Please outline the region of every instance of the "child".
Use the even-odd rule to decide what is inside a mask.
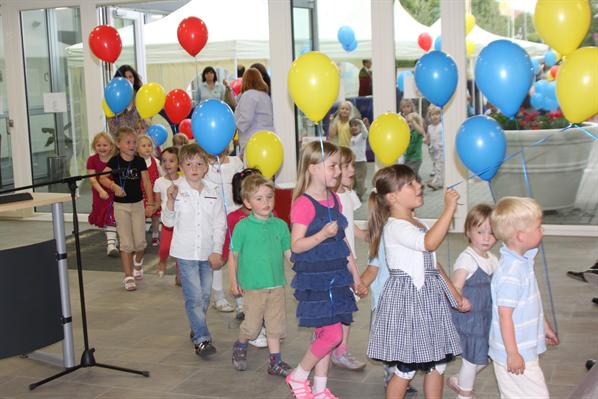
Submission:
[[[399,104],[400,115],[404,117],[405,118],[411,113],[415,112],[414,102],[410,99],[408,99],[402,98]]]
[[[448,378],[447,385],[459,395],[457,399],[473,398],[473,390],[476,374],[488,365],[488,340],[492,315],[492,304],[490,286],[492,275],[498,264],[498,260],[490,251],[496,242],[490,224],[491,206],[484,204],[478,204],[467,213],[464,229],[470,245],[460,254],[455,263],[452,279],[453,284],[472,305],[472,311],[465,313],[453,312],[453,321],[459,334],[462,351],[462,364],[459,374]]]
[[[240,327],[240,336],[233,346],[232,362],[235,368],[241,371],[247,369],[247,353],[248,341],[257,338],[262,328],[262,323],[265,321],[270,360],[267,372],[271,375],[287,377],[292,368],[281,359],[280,346],[280,339],[286,337],[286,319],[284,257],[290,258],[290,236],[286,222],[272,215],[274,207],[274,184],[259,174],[254,174],[243,180],[242,195],[245,206],[251,210],[251,214],[237,223],[232,238],[232,254],[229,264],[229,272],[231,291],[234,295],[244,295],[245,318]]]
[[[234,175],[243,169],[243,163],[240,158],[233,156],[228,156],[228,148],[219,155],[220,163],[220,168],[216,158],[211,156],[209,169],[205,179],[222,190],[221,184],[224,186],[224,191],[225,211],[230,212],[235,210],[239,207],[232,201],[232,180]],[[215,270],[213,274],[213,286],[212,284],[214,308],[221,312],[233,312],[234,309],[225,297],[223,289],[223,274],[222,270]]]
[[[210,301],[212,281],[212,270],[221,268],[223,264],[221,253],[226,231],[226,219],[222,197],[218,188],[204,180],[208,167],[208,155],[196,144],[189,144],[182,147],[179,153],[180,166],[183,172],[184,178],[178,185],[171,185],[167,190],[168,198],[166,207],[162,212],[162,221],[165,226],[174,228],[170,254],[178,260],[186,312],[192,328],[192,341],[197,355],[203,358],[207,358],[215,353],[216,349],[213,345],[206,321],[206,314]]]
[[[298,180],[294,194],[291,212],[292,231],[291,236],[295,276],[291,285],[295,290],[295,298],[299,301],[296,313],[301,327],[315,327],[314,339],[297,368],[287,376],[286,381],[296,399],[319,398],[335,398],[326,387],[331,351],[340,344],[342,339],[342,324],[351,324],[353,314],[357,309],[351,286],[357,289],[360,284],[359,274],[343,231],[347,226],[347,221],[342,212],[339,197],[330,191],[337,186],[341,176],[340,165],[340,153],[337,147],[330,143],[310,142],[303,148],[298,171]],[[313,394],[307,378],[314,367],[315,371]]]
[[[427,129],[427,134],[425,135],[424,142],[428,145],[430,157],[432,158],[433,169],[432,173],[434,178],[425,184],[434,191],[443,188],[444,180],[444,148],[442,135],[441,118],[441,109],[431,104],[428,109],[428,118],[430,122]]]
[[[156,180],[153,188],[155,196],[154,203],[161,203],[161,210],[166,206],[168,188],[172,185],[179,185],[183,178],[179,173],[178,150],[175,146],[164,149],[161,154],[162,165],[165,175]],[[162,278],[167,268],[167,262],[169,255],[173,232],[173,228],[162,226],[160,239],[159,254],[159,261],[157,271],[158,276]],[[177,277],[174,279],[180,283],[180,278],[177,266]]]
[[[441,270],[437,268],[434,251],[439,247],[448,231],[459,197],[456,191],[449,189],[445,195],[445,207],[437,222],[429,229],[413,215],[415,209],[423,205],[422,187],[415,177],[415,172],[405,165],[394,165],[379,170],[374,177],[375,190],[371,195],[375,201],[369,218],[370,256],[376,257],[382,234],[385,248],[386,261],[390,270],[390,276],[381,294],[370,335],[367,354],[370,358],[383,361],[394,367],[394,373],[387,387],[386,398],[403,398],[410,381],[418,369],[426,372],[424,382],[427,397],[442,397],[443,375],[447,362],[460,353],[459,337],[452,322],[448,301],[455,308],[462,306],[451,291]]]
[[[353,112],[353,106],[351,102],[347,101],[343,101],[340,105],[337,112],[331,115],[329,119],[330,121],[328,129],[328,136],[330,141],[341,146],[350,146],[351,135],[350,131],[349,122]]]
[[[103,229],[105,233],[107,246],[107,255],[113,257],[118,256],[119,252],[117,248],[117,237],[115,225],[113,203],[113,193],[105,190],[99,182],[99,178],[93,177],[88,178],[92,188],[92,210],[88,218],[89,223]],[[105,132],[101,132],[96,134],[92,142],[92,147],[96,154],[90,156],[87,161],[87,174],[95,174],[104,171],[106,164],[115,153],[116,149],[113,141],[110,135]]]
[[[180,150],[183,146],[189,144],[189,140],[187,136],[182,133],[178,133],[173,135],[173,146]]]
[[[104,171],[118,171],[114,181],[107,175],[101,176],[100,181],[103,186],[114,192],[114,212],[117,228],[117,232],[120,239],[120,252],[123,270],[125,277],[123,281],[124,286],[127,291],[136,291],[135,279],[143,279],[143,264],[144,250],[146,246],[145,231],[145,218],[155,212],[156,207],[153,201],[150,179],[145,161],[140,157],[136,155],[136,143],[137,135],[133,129],[121,126],[118,130],[117,144],[120,153],[109,160]],[[150,199],[144,211],[142,187],[146,197]]]
[[[146,135],[139,135],[137,139],[137,154],[145,160],[152,188],[152,193],[155,182],[163,173],[159,165],[159,161],[153,156],[154,150],[154,144],[150,137]],[[156,247],[159,243],[160,210],[158,207],[151,216],[152,240],[152,246]],[[147,207],[148,197],[144,196],[144,206]]]
[[[500,251],[501,257],[491,283],[492,306],[492,321],[490,329],[489,354],[493,361],[496,378],[502,398],[548,398],[549,394],[543,373],[537,357],[547,349],[545,341],[556,346],[560,341],[548,323],[544,318],[541,299],[534,271],[534,260],[543,236],[542,227],[542,210],[534,198],[504,197],[498,201],[490,217],[493,232],[504,244]]]
[[[367,162],[366,153],[368,134],[368,129],[362,120],[358,118],[354,118],[350,120],[351,145],[351,149],[355,155],[354,168],[355,166],[355,190],[360,200],[365,192],[365,180],[367,173]],[[363,119],[367,122],[367,118]]]
[[[423,126],[423,120],[421,116],[415,112],[412,113],[408,114],[406,118],[410,129],[410,139],[409,144],[404,154],[405,165],[412,169],[416,175],[416,179],[421,183],[421,179],[419,172],[422,162],[422,148],[423,136],[426,134]]]

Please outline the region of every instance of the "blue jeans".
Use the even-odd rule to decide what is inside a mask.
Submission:
[[[212,280],[213,271],[208,261],[186,260],[177,258],[185,303],[185,309],[193,332],[193,336],[192,340],[194,344],[198,344],[204,341],[211,340],[206,321],[206,313],[210,303]]]

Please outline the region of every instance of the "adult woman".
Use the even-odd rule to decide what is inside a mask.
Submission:
[[[253,133],[262,130],[274,131],[272,102],[268,92],[268,86],[257,69],[253,68],[249,68],[244,72],[241,92],[235,112],[235,116],[239,139],[240,153],[243,154],[245,146]]]
[[[267,84],[268,88],[268,94],[271,95],[271,80],[266,68],[263,64],[259,63],[254,64],[249,67],[252,68],[257,69],[260,73],[265,83]]]
[[[134,92],[133,98],[125,110],[121,113],[112,118],[108,119],[109,132],[116,141],[117,132],[120,127],[130,127],[135,131],[137,135],[144,134],[149,126],[150,125],[150,121],[140,117],[135,105],[135,96],[143,84],[137,72],[129,65],[122,65],[115,73],[114,77],[123,77],[130,81],[133,86]]]
[[[202,72],[202,83],[200,83],[194,97],[197,103],[207,99],[216,99],[226,101],[233,109],[236,104],[236,101],[233,96],[228,82],[225,79],[221,84],[218,80],[217,74],[214,68],[210,66],[206,66]]]

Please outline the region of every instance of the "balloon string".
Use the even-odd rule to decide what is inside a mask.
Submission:
[[[327,209],[329,222],[332,222],[332,218],[330,208],[330,201],[328,187],[327,185],[325,169],[326,169],[325,160],[325,156],[323,142],[323,131],[322,127],[320,123],[317,123],[316,126],[318,127],[319,133],[319,137],[321,152],[321,157],[324,170],[324,177],[326,192],[326,201],[327,205],[326,207]]]
[[[492,185],[492,182],[490,181],[488,181],[488,184],[491,196],[494,203],[496,203],[496,194]]]
[[[200,93],[200,81],[198,69],[198,60],[196,55],[194,58],[195,62],[194,63],[195,69],[195,73],[196,75],[194,80],[196,83],[196,89],[197,99],[196,104],[199,103],[200,98],[201,100]]]
[[[571,125],[579,129],[594,140],[598,140],[598,137],[594,136],[591,132],[586,129],[575,123],[572,124],[568,126],[570,127],[567,128],[571,127]]]
[[[444,112],[442,107],[440,114],[441,124],[441,132],[442,154],[443,157],[442,162],[445,162],[446,158],[445,134],[444,119]],[[447,236],[447,260],[448,264],[447,269],[449,273],[449,278],[451,275],[451,265],[452,265],[451,261],[450,238],[450,233]],[[442,173],[445,173],[446,168],[443,169]],[[432,138],[427,138],[430,140]],[[443,176],[443,181],[445,180]],[[453,219],[452,223],[455,221]]]
[[[227,201],[224,188],[224,181],[222,175],[221,164],[220,159],[218,154],[216,157],[218,165],[218,173],[220,177],[220,184],[223,201],[224,208],[226,216],[228,216],[228,210]],[[229,240],[229,254],[232,254],[233,248],[232,236],[230,228],[227,217],[225,217],[227,232]]]

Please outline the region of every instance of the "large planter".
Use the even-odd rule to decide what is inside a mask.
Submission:
[[[545,137],[551,135],[547,140],[540,144],[524,150],[527,169],[533,196],[540,204],[544,210],[557,210],[573,206],[576,200],[576,196],[593,147],[597,145],[595,141],[580,129],[572,128],[562,132],[558,129],[538,130],[504,131],[507,138],[507,155],[512,154]],[[528,196],[523,172],[521,155],[518,155],[503,164],[492,182],[497,198],[508,196]],[[584,128],[596,136],[598,135],[598,124],[584,124]]]

